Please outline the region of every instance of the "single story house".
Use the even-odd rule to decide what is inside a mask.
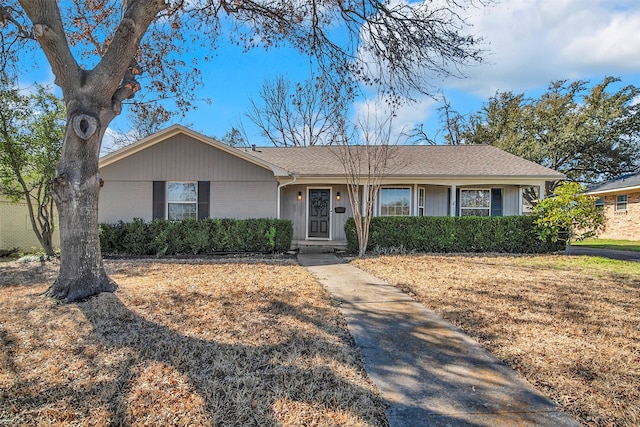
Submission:
[[[603,210],[605,218],[605,227],[598,233],[598,237],[603,238],[640,241],[640,172],[629,174],[592,186],[588,188],[585,194],[598,197],[595,204]]]
[[[234,148],[179,125],[175,125],[103,157],[100,161],[100,173],[104,182],[99,201],[99,222],[129,221],[137,217],[149,221],[155,218],[175,219],[216,217],[221,218],[279,218],[291,220],[294,228],[294,247],[312,243],[337,244],[346,242],[344,223],[352,214],[343,166],[338,157],[340,146]],[[393,146],[392,157],[397,167],[385,176],[375,204],[375,215],[455,216],[462,215],[523,215],[523,189],[533,187],[543,189],[546,181],[563,179],[565,175],[490,146],[414,146]]]

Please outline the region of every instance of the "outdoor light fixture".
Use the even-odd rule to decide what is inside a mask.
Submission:
[[[341,200],[341,196],[340,192],[337,192],[336,196],[336,200],[339,200],[337,201]]]
[[[299,193],[298,191],[297,200],[300,200],[298,201],[302,200],[302,192],[300,191]]]

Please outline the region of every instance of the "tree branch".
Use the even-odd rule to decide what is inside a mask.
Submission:
[[[28,17],[33,24],[34,34],[35,38],[43,50],[51,66],[53,74],[56,76],[55,83],[63,89],[76,84],[80,79],[82,72],[71,52],[66,38],[59,8],[56,0],[18,0]]]
[[[123,100],[132,97],[139,88],[134,78],[130,74],[132,70],[132,62],[138,52],[141,39],[158,14],[167,7],[162,0],[130,0],[126,4],[122,19],[107,50],[99,63],[91,73],[90,80],[96,82],[100,82],[101,87],[106,82],[112,85],[103,88],[114,100],[116,105]],[[111,76],[123,76],[122,82],[115,82]]]

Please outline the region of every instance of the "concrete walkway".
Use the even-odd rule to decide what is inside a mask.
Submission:
[[[342,263],[334,254],[299,254],[298,262],[310,271],[338,302],[358,347],[368,375],[380,390],[388,405],[387,414],[390,426],[580,426],[575,420],[563,413],[549,400],[465,334],[391,285],[350,265]]]

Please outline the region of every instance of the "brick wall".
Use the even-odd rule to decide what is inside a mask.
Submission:
[[[599,238],[630,240],[640,241],[640,191],[633,193],[627,193],[628,199],[626,211],[616,211],[616,199],[617,195],[609,195],[605,196],[605,206],[604,210],[605,218],[605,228],[597,234]]]

